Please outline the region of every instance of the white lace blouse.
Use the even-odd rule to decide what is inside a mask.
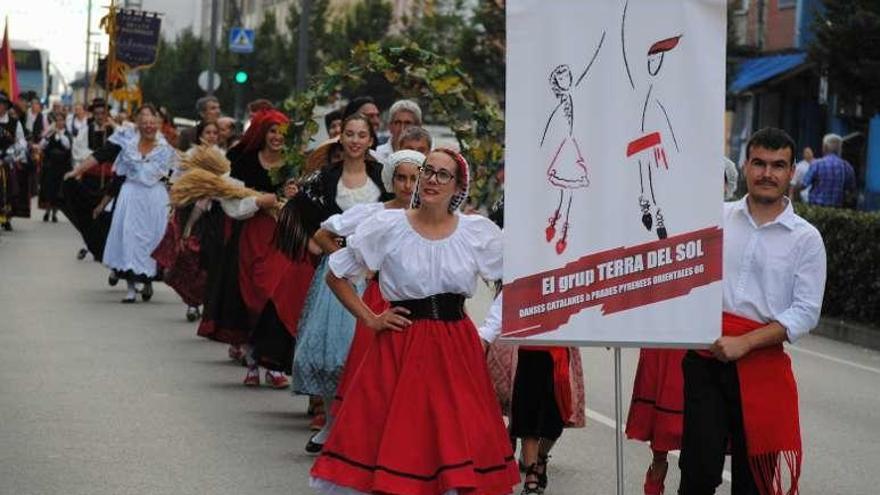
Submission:
[[[357,204],[366,203],[370,203],[378,201],[382,192],[372,180],[368,178],[362,186],[350,189],[344,185],[341,177],[337,185],[336,202],[340,209],[345,211]]]

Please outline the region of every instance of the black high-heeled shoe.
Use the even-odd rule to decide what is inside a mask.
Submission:
[[[548,481],[548,476],[547,472],[549,459],[551,456],[547,455],[543,456],[539,454],[538,459],[536,463],[536,469],[541,469],[541,471],[537,473],[538,478],[538,482],[542,492],[547,489]]]

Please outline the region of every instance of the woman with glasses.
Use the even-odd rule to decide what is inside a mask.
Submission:
[[[369,152],[374,137],[369,122],[362,114],[355,114],[344,119],[339,140],[342,150],[342,160],[323,167],[307,180],[299,194],[286,205],[279,222],[282,235],[281,247],[290,257],[301,257],[306,251],[309,243],[318,230],[322,222],[331,216],[353,208],[358,204],[374,203],[388,198],[381,176],[383,166],[374,160]],[[327,268],[327,259],[325,255],[316,269],[298,325],[296,347],[293,360],[293,393],[324,398],[325,408],[332,403],[354,333],[355,320],[340,304],[323,281]],[[307,444],[307,451],[315,452],[332,425],[332,416],[327,416],[323,430]],[[329,254],[336,246],[335,242],[320,244],[322,254]],[[362,290],[364,285],[362,280],[358,285]]]
[[[389,156],[382,170],[382,178],[386,189],[393,192],[394,198],[383,203],[370,203],[357,205],[340,214],[334,215],[322,223],[314,238],[325,252],[331,253],[340,249],[338,239],[353,235],[357,226],[381,211],[388,209],[404,209],[410,206],[421,163],[425,160],[424,154],[410,150],[401,150]],[[364,320],[357,320],[354,335],[343,369],[332,406],[328,414],[323,414],[325,418],[323,428],[308,443],[306,449],[309,453],[316,453],[320,451],[332,428],[332,419],[338,411],[339,403],[343,400],[346,390],[372,341],[373,332],[365,324]],[[382,311],[388,308],[388,302],[382,297],[376,277],[373,273],[363,295],[364,303],[374,311]],[[328,416],[331,421],[325,421]]]
[[[312,470],[311,485],[323,493],[462,494],[500,495],[510,493],[520,479],[485,362],[485,348],[497,335],[479,333],[464,311],[464,301],[474,293],[478,278],[500,280],[502,268],[502,242],[500,229],[485,217],[462,215],[458,210],[468,193],[468,163],[455,151],[439,149],[429,154],[423,165],[410,210],[384,210],[361,224],[344,248],[331,255],[327,283],[345,306],[375,332],[375,337],[341,402],[337,423]],[[391,308],[377,314],[362,301],[349,280],[377,271],[380,289]]]

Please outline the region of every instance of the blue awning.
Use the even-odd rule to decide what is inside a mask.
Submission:
[[[792,54],[776,55],[752,58],[745,60],[739,64],[736,75],[729,88],[730,93],[740,93],[756,85],[790,71],[806,63],[806,53],[796,53]]]

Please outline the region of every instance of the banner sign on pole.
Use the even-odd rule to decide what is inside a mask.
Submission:
[[[643,346],[698,346],[711,343],[720,335],[722,256],[723,148],[726,12],[726,0],[508,0],[507,7],[506,145],[505,170],[505,262],[503,336],[556,344]]]
[[[161,19],[157,14],[140,11],[131,11],[121,10],[116,13],[115,26],[115,63],[124,64],[131,70],[150,66],[156,63],[161,24]]]

